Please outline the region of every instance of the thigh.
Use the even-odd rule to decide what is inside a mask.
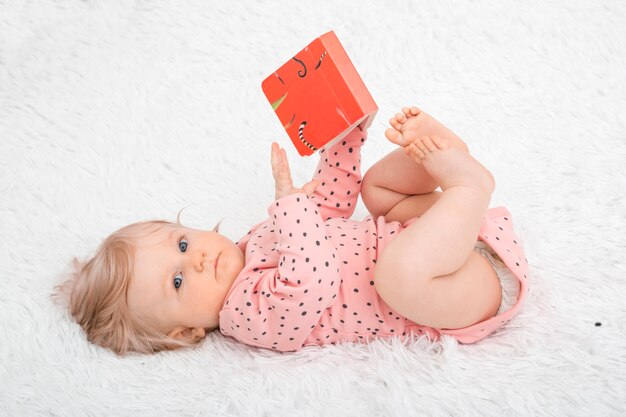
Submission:
[[[376,289],[383,300],[393,309],[410,320],[421,325],[441,329],[453,329],[464,328],[494,316],[498,310],[501,300],[501,290],[500,283],[495,271],[485,258],[473,250],[468,259],[460,269],[450,274],[434,278],[426,282],[422,280],[395,276],[393,271],[376,271]]]
[[[363,178],[363,185],[368,184],[389,189],[402,194],[408,195],[423,194],[433,192],[439,185],[426,171],[421,164],[418,164],[405,154],[403,148],[397,148],[378,161],[368,169]]]

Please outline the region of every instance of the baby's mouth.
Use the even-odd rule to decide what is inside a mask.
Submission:
[[[216,277],[217,274],[217,268],[220,255],[221,256],[221,252],[215,260],[214,265],[214,271]]]

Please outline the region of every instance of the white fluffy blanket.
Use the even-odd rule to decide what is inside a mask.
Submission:
[[[555,1],[445,2],[400,0],[367,3],[354,1],[261,2],[40,0],[36,2],[0,1],[0,335],[0,414],[10,416],[48,415],[325,416],[569,415],[618,416],[626,414],[626,10],[624,1]],[[498,185],[491,205],[506,205],[513,214],[517,233],[522,237],[532,272],[529,299],[522,313],[494,335],[476,345],[461,345],[445,337],[441,342],[382,340],[366,345],[336,345],[285,354],[253,349],[213,333],[195,349],[123,358],[87,343],[80,328],[52,303],[48,295],[73,256],[88,257],[107,234],[127,223],[156,218],[173,219],[184,206],[182,221],[189,226],[210,229],[223,218],[221,231],[234,242],[265,217],[274,195],[269,155],[271,140],[286,147],[296,184],[309,181],[319,157],[300,158],[291,146],[261,89],[261,80],[317,36],[334,29],[380,107],[362,156],[363,172],[395,147],[382,136],[389,118],[404,105],[419,105],[464,138],[474,155],[494,173]],[[361,200],[352,219],[361,219],[368,214]]]

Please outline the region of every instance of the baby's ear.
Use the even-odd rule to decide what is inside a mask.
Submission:
[[[205,330],[202,328],[194,328],[178,327],[171,331],[168,336],[181,341],[186,341],[192,343],[197,341],[205,336]]]

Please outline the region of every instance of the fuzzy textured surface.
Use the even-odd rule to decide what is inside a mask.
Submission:
[[[0,1],[0,266],[2,271],[0,301],[0,415],[17,415],[354,416],[540,415],[617,416],[626,415],[626,4],[622,1],[394,1],[365,3],[353,1],[278,2],[134,1]],[[448,337],[439,342],[378,340],[368,345],[343,344],[283,354],[246,347],[213,332],[196,349],[122,358],[88,343],[80,329],[48,296],[72,257],[89,257],[104,237],[124,224],[156,218],[174,220],[181,207],[183,224],[210,230],[222,218],[221,233],[235,241],[268,215],[265,210],[275,197],[270,165],[270,143],[275,139],[287,150],[296,187],[309,181],[319,157],[299,158],[260,89],[262,79],[328,29],[336,32],[380,108],[362,155],[363,172],[395,147],[383,135],[388,119],[404,105],[418,105],[460,135],[476,157],[495,174],[497,185],[491,205],[509,207],[531,267],[530,293],[524,311],[494,335],[475,345],[460,345]],[[352,219],[361,219],[368,214],[361,200]]]

